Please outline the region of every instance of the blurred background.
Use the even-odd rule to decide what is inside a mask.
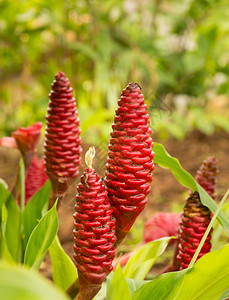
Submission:
[[[23,1],[0,0],[0,126],[1,136],[8,135],[19,126],[28,126],[37,121],[45,122],[45,117],[48,101],[48,94],[55,74],[60,70],[66,73],[72,85],[78,108],[84,142],[98,144],[98,140],[108,141],[117,101],[123,88],[132,80],[140,84],[149,108],[152,129],[162,140],[171,137],[182,140],[194,129],[209,135],[221,129],[229,133],[229,4],[228,0],[159,0],[112,0],[108,1],[90,0],[79,0],[47,1],[37,0]]]

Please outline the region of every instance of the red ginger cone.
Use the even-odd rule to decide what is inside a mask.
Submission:
[[[154,154],[152,150],[153,146],[151,135],[152,131],[149,127],[149,115],[147,112],[147,107],[144,101],[144,97],[138,84],[132,82],[122,92],[120,100],[118,102],[118,106],[112,127],[111,137],[109,147],[106,176],[104,180],[107,187],[109,198],[114,211],[114,215],[116,219],[116,232],[117,240],[116,245],[118,245],[125,237],[139,214],[144,208],[147,201],[147,196],[151,189],[150,184],[152,180],[153,176],[152,172],[154,168],[153,160]]]
[[[201,203],[198,192],[195,192],[187,199],[182,217],[180,226],[179,241],[177,250],[178,254],[174,261],[174,265],[179,266],[178,261],[180,262],[180,269],[187,268],[202,238],[211,219],[211,211]],[[197,170],[196,180],[209,194],[215,200],[215,187],[216,175],[218,174],[218,170],[217,161],[215,157],[210,157],[205,160],[198,171]],[[210,232],[198,256],[197,260],[205,254],[210,252],[211,246],[211,232]]]
[[[55,79],[52,85],[52,89],[49,95],[50,99],[46,117],[47,121],[45,136],[44,150],[46,172],[51,181],[54,195],[53,200],[50,206],[54,203],[56,196],[63,195],[67,191],[68,185],[72,183],[78,174],[78,168],[80,164],[80,156],[82,151],[81,147],[81,143],[78,113],[76,106],[75,98],[73,98],[73,90],[67,77],[62,71],[55,75]]]
[[[48,178],[45,172],[44,161],[44,159],[43,158],[39,160],[39,158],[35,155],[28,170],[28,171],[25,182],[25,204],[29,203],[28,202],[35,193],[44,185]]]
[[[185,205],[183,214],[181,220],[179,237],[178,252],[177,259],[180,263],[180,269],[184,269],[187,268],[209,224],[211,220],[211,211],[200,202],[199,194],[195,191],[187,200]],[[197,260],[205,254],[210,252],[211,246],[211,232],[210,232],[197,258]]]
[[[211,197],[215,200],[215,190],[216,176],[218,173],[218,163],[217,159],[213,156],[212,157],[208,157],[202,164],[199,170],[198,169],[195,179]]]
[[[104,281],[106,277],[112,270],[112,264],[115,254],[114,244],[116,240],[115,233],[115,221],[112,217],[113,210],[112,209],[109,202],[108,196],[102,181],[91,166],[91,161],[94,156],[94,148],[91,147],[86,154],[86,159],[88,167],[85,171],[77,188],[78,192],[76,196],[76,201],[74,219],[75,219],[74,226],[74,257],[78,271],[80,287],[78,299],[90,300],[94,297],[101,287],[102,282]]]

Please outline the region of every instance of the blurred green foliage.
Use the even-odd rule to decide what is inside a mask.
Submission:
[[[229,82],[229,9],[228,0],[137,0],[133,1],[129,0],[62,0],[58,1],[30,0],[0,0],[0,127],[3,135],[8,135],[19,126],[27,126],[38,120],[45,121],[49,90],[55,74],[60,70],[66,73],[71,82],[78,107],[84,141],[93,143],[98,141],[98,137],[104,140],[108,138],[118,97],[122,89],[131,81],[136,81],[141,85],[149,108],[153,130],[160,133],[165,139],[171,135],[181,139],[194,127],[210,135],[218,128],[223,128],[229,131],[229,110],[228,106]]]

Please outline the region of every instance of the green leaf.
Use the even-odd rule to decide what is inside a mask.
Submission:
[[[164,252],[171,238],[172,237],[165,237],[154,241],[152,241],[142,246],[135,251],[132,255],[128,261],[124,271],[124,276],[130,278],[141,280],[143,280],[146,276],[158,257]]]
[[[2,188],[6,190],[8,190],[8,185],[4,179],[0,178],[0,191],[1,189]],[[1,186],[2,186],[2,187],[1,187]]]
[[[148,280],[137,280],[135,279],[125,278],[127,282],[129,289],[131,293],[131,296],[133,296],[136,291],[136,290],[140,289],[143,285],[149,282]]]
[[[185,170],[182,167],[177,159],[173,157],[169,154],[167,152],[161,144],[155,143],[154,144],[154,151],[155,153],[154,162],[164,168],[168,169],[172,172],[174,176],[180,183],[186,187],[190,188],[193,192],[196,191],[200,194],[200,198],[202,203],[206,206],[207,206],[214,214],[217,209],[217,205],[215,202],[202,187],[198,184],[196,182],[192,176]],[[218,220],[224,228],[228,236],[229,236],[229,221],[223,211],[220,211],[220,212],[217,218]]]
[[[119,264],[118,264],[115,270],[115,272],[110,275],[107,279],[107,300],[121,300],[119,299],[131,300],[131,295],[128,285],[121,268]]]
[[[170,273],[163,274],[151,282],[144,285],[139,289],[138,289],[134,295],[133,300],[147,300],[151,299],[164,300],[168,300],[177,299],[176,297],[179,292],[179,290],[181,287],[183,280],[184,273],[188,271],[184,270],[183,270],[182,271]],[[184,300],[186,299],[188,298],[184,298]]]
[[[5,235],[2,235],[1,240],[1,257],[9,263],[14,264],[15,264],[15,260],[12,257],[8,249],[7,243],[6,240]]]
[[[56,300],[65,300],[70,299],[65,295],[59,290],[49,281],[36,272],[27,269],[20,266],[14,266],[8,265],[4,262],[0,262],[0,290],[1,292],[0,299],[9,300],[15,299],[20,300]]]
[[[211,241],[212,246],[211,251],[216,250],[217,250],[222,247],[219,247],[219,243],[218,243],[221,236],[223,232],[223,228],[220,224],[219,222],[216,222],[213,227],[213,229]],[[228,202],[223,206],[222,211],[227,215],[225,216],[229,217],[229,202]]]
[[[5,235],[6,227],[6,225],[8,214],[5,204],[2,205],[1,217],[2,223],[1,222],[0,240],[0,257],[4,259],[8,262],[10,263],[14,263],[14,260],[11,255],[8,249],[7,243]]]
[[[0,179],[0,209],[1,209],[3,202],[4,204],[7,200],[8,199],[11,197],[12,197],[12,196],[8,190],[8,186],[6,182],[1,178]]]
[[[61,245],[57,236],[56,236],[52,244],[49,249],[49,252],[52,264],[52,275],[54,283],[59,287],[65,291],[77,278],[78,276],[77,270],[74,264],[67,254],[66,254]]]
[[[24,263],[29,266],[34,268],[39,269],[41,263],[45,256],[47,251],[51,245],[57,233],[58,227],[58,218],[56,208],[56,203],[42,218],[34,229],[29,239],[26,247],[25,254]]]
[[[163,274],[151,282],[144,285],[135,293],[133,300],[142,299],[140,300],[152,299],[152,294],[154,299],[160,300],[172,300],[170,299],[182,300],[187,299],[188,294],[188,299],[197,300],[218,300],[222,293],[229,288],[229,264],[225,263],[229,260],[229,245],[225,245],[222,249],[208,253],[196,262],[193,268],[171,273]]]
[[[191,188],[193,192],[197,190],[196,183],[193,177],[187,171],[183,169],[178,160],[170,155],[161,144],[155,143],[154,142],[154,147],[153,149],[155,153],[154,162],[164,168],[168,169],[172,172],[174,176],[180,183],[186,187]]]
[[[36,193],[33,196],[29,201],[26,206],[23,212],[22,216],[23,236],[23,240],[24,250],[25,248],[31,233],[41,218],[43,214],[43,211],[45,207],[49,200],[49,196],[51,189],[51,185],[49,179],[42,188]]]
[[[7,218],[6,222],[4,226],[4,233],[7,246],[9,252],[14,260],[17,261],[20,259],[19,256],[20,242],[21,244],[20,235],[20,213],[18,205],[16,203],[15,199],[11,196],[9,196],[9,197],[5,204],[5,207],[7,211]]]

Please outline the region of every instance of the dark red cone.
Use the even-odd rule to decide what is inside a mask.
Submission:
[[[209,157],[205,160],[203,162],[199,170],[198,169],[195,179],[211,197],[215,200],[215,191],[216,177],[219,171],[218,170],[218,163],[217,159],[213,156],[211,157]]]
[[[180,263],[180,269],[184,269],[187,268],[209,224],[211,220],[211,214],[210,210],[206,207],[201,204],[200,200],[199,195],[196,191],[188,198],[185,205],[183,214],[181,220],[179,237],[178,252],[177,258]],[[205,254],[210,252],[211,246],[211,232],[210,232],[198,256],[197,260]]]
[[[55,79],[52,85],[52,89],[49,95],[50,99],[46,117],[47,121],[45,136],[44,150],[46,172],[52,184],[54,196],[59,196],[65,194],[69,185],[74,181],[78,174],[78,168],[80,164],[80,156],[82,151],[81,146],[80,132],[78,113],[76,106],[75,98],[73,98],[73,90],[68,79],[63,72],[59,72],[55,77]]]
[[[109,147],[106,176],[104,180],[107,187],[109,198],[114,211],[114,215],[116,219],[116,227],[117,245],[124,239],[139,213],[143,210],[147,201],[147,196],[151,189],[150,184],[152,180],[153,176],[152,172],[154,168],[153,160],[154,154],[152,150],[153,146],[151,135],[152,131],[149,127],[149,115],[147,111],[147,107],[144,101],[144,97],[138,84],[132,82],[122,92],[120,100],[118,102],[118,106],[112,127],[111,137]]]
[[[48,178],[45,172],[44,161],[44,159],[40,159],[35,155],[28,170],[28,171],[25,182],[25,204],[29,203],[28,202],[35,193],[44,185]]]
[[[204,234],[211,219],[211,211],[201,203],[199,196],[200,195],[196,192],[187,199],[181,221],[180,228],[179,239],[174,260],[173,265],[182,269],[187,268]],[[199,170],[197,171],[196,180],[205,190],[214,200],[215,198],[215,187],[216,177],[218,173],[218,163],[215,157],[208,157],[202,164]],[[201,250],[197,260],[205,254],[210,252],[211,246],[211,232],[210,232]]]
[[[78,271],[80,287],[79,295],[77,299],[81,299],[88,300],[93,298],[100,288],[107,275],[112,271],[112,264],[115,254],[114,244],[116,240],[115,233],[115,221],[112,216],[113,211],[109,202],[108,196],[102,181],[93,169],[89,166],[85,171],[77,188],[78,192],[76,200],[74,219],[75,219],[74,226],[74,257]]]

